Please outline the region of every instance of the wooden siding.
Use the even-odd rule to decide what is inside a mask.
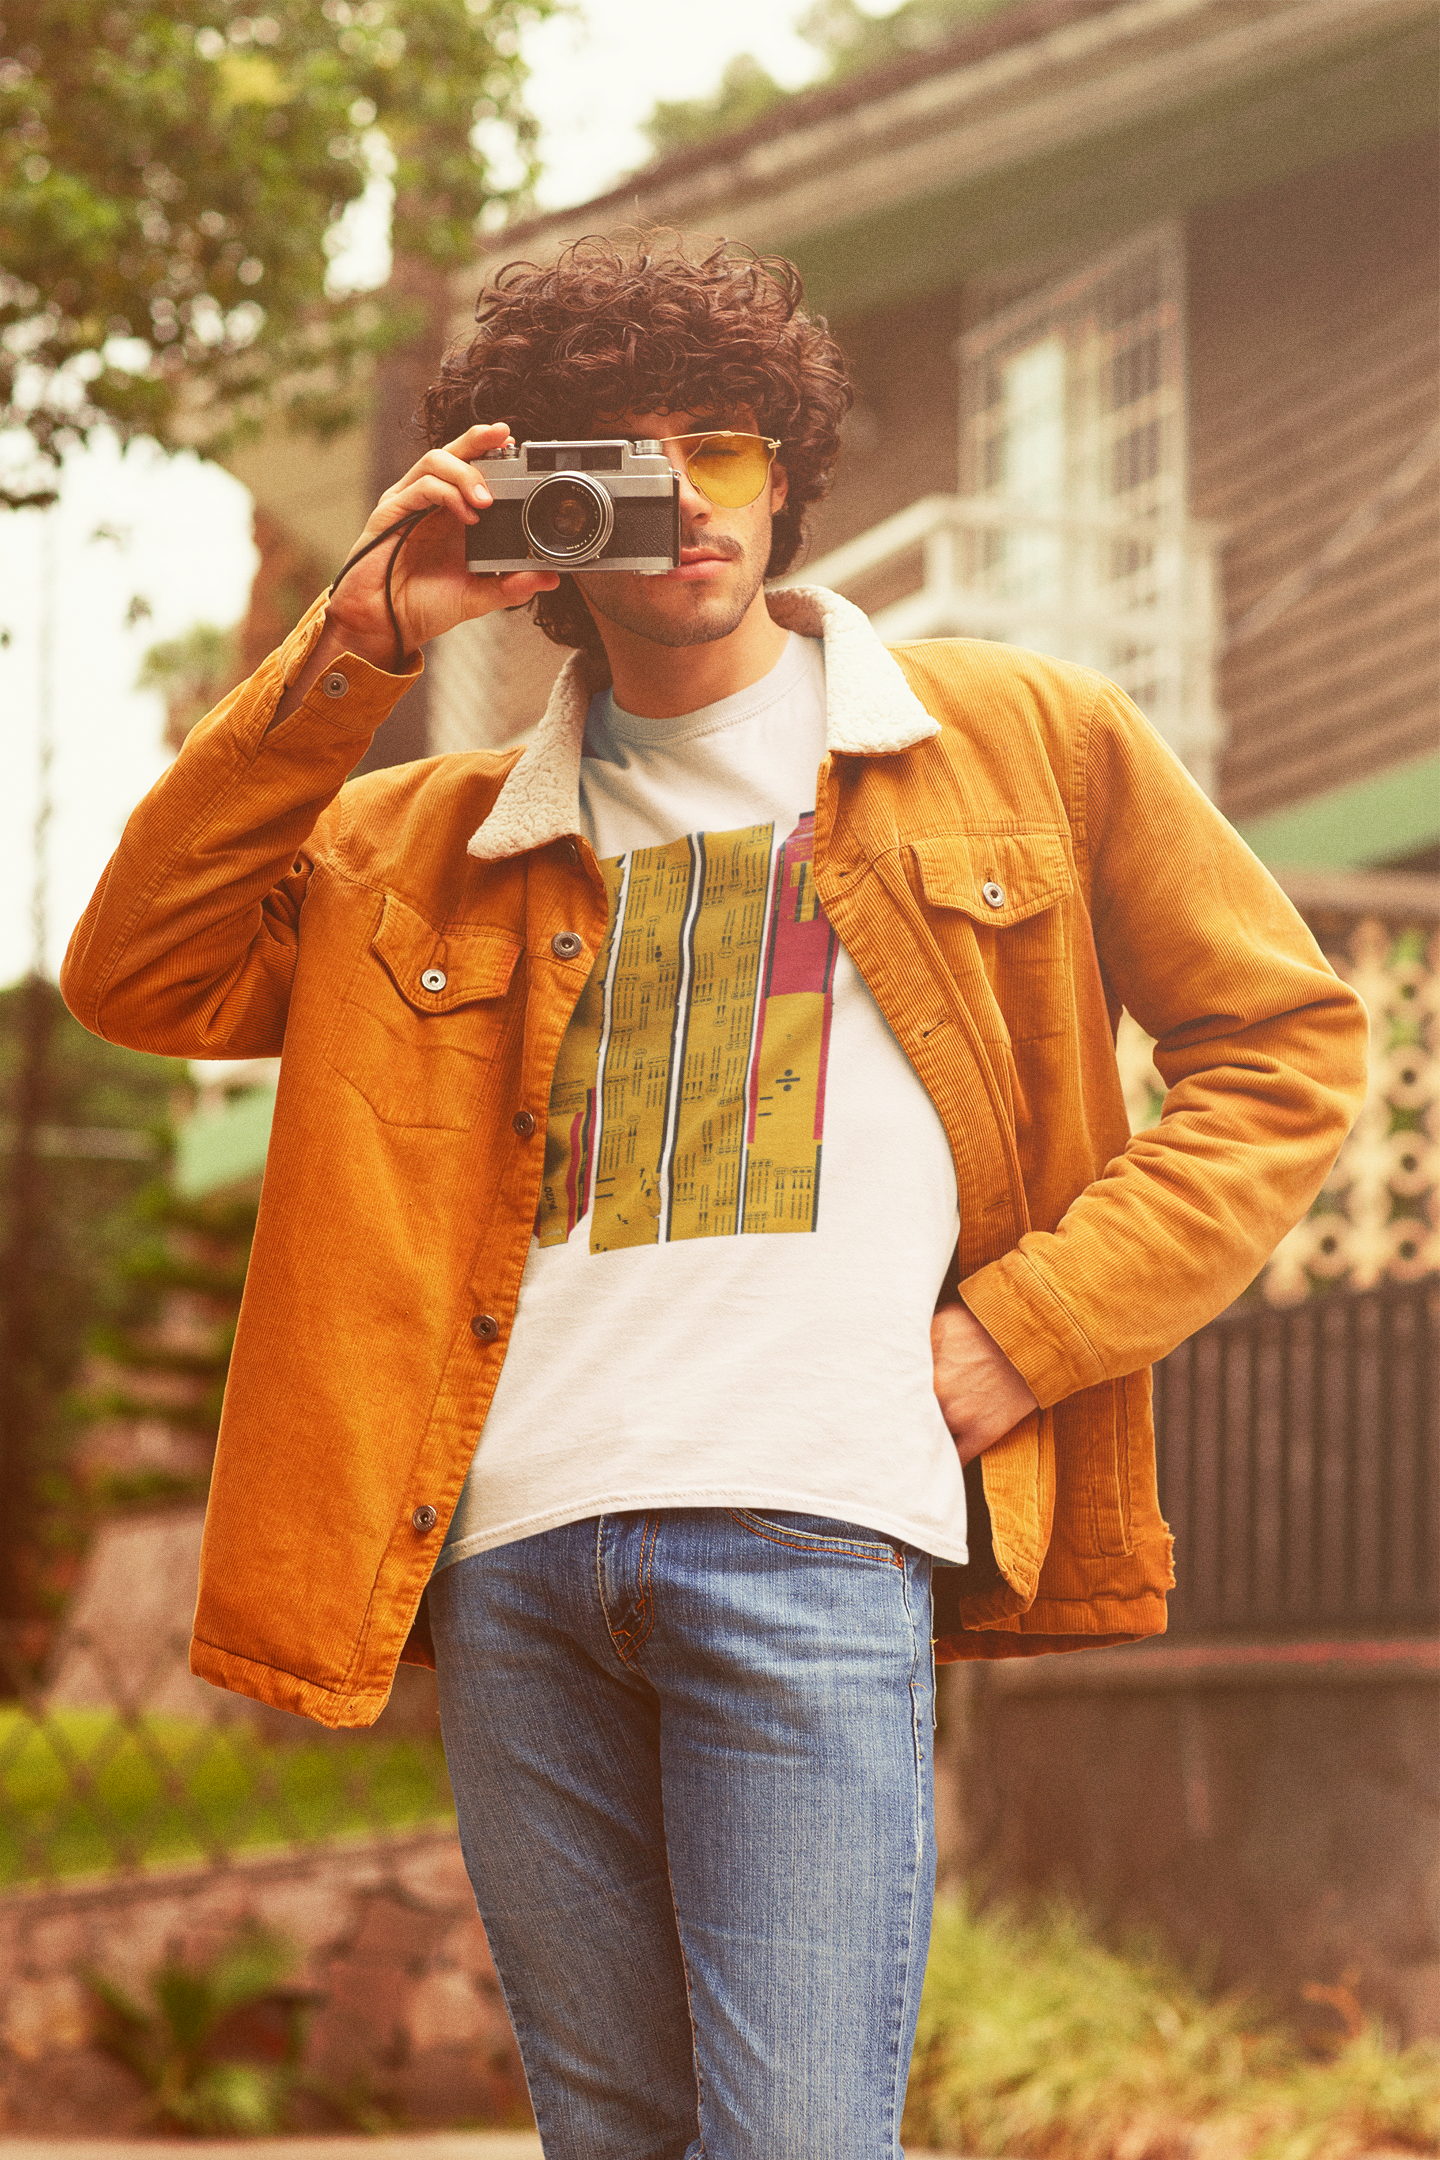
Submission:
[[[1192,510],[1224,528],[1225,617],[1233,628],[1281,580],[1307,564],[1415,450],[1435,423],[1437,403],[1435,143],[1427,140],[1360,160],[1346,161],[1258,196],[1196,213],[1188,233]],[[1230,816],[1248,819],[1434,749],[1440,706],[1440,524],[1434,467],[1352,552],[1260,634],[1235,643],[1222,664],[1221,699],[1231,736],[1221,769],[1220,803]]]
[[[958,291],[831,323],[850,368],[857,399],[847,425],[833,494],[812,513],[808,554],[813,560],[923,496],[955,491],[959,456],[958,366],[954,346],[962,324]],[[867,593],[868,605],[881,604]]]

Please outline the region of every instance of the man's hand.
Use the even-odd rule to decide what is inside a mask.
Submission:
[[[943,1306],[932,1318],[931,1331],[935,1394],[954,1440],[962,1464],[970,1462],[1038,1407],[1033,1391],[987,1331],[963,1304]]]
[[[487,511],[493,498],[468,461],[500,447],[510,435],[504,424],[475,425],[448,445],[427,452],[396,485],[386,491],[350,551],[350,557],[414,510],[433,510],[403,538],[391,578],[391,597],[406,654],[465,620],[523,603],[539,590],[553,588],[560,582],[554,571],[518,572],[502,576],[471,573],[464,559],[464,530]],[[327,608],[325,627],[303,671],[284,696],[272,727],[294,710],[313,682],[347,650],[386,670],[396,667],[395,634],[385,602],[385,579],[398,534],[375,547],[343,575]]]

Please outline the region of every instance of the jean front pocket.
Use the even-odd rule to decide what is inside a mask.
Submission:
[[[882,1533],[862,1525],[821,1515],[778,1510],[767,1512],[733,1507],[726,1513],[753,1535],[796,1552],[850,1557],[903,1567],[902,1547]]]

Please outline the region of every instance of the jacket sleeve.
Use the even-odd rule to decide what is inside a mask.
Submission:
[[[277,1055],[281,1050],[296,953],[299,914],[320,823],[375,731],[419,671],[393,676],[348,653],[277,728],[270,726],[286,685],[302,668],[323,624],[319,601],[283,646],[191,732],[175,762],[135,810],[70,942],[59,980],[70,1011],[94,1034],[139,1050],[206,1059]]]
[[[1315,1197],[1365,1097],[1367,1016],[1359,998],[1338,980],[1283,892],[1120,691],[1105,684],[1084,740],[1076,814],[1077,859],[1087,880],[1095,946],[1107,990],[1157,1042],[1154,1059],[1167,1090],[1161,1119],[1129,1144],[1075,1200],[1053,1232],[1035,1232],[961,1285],[962,1296],[1045,1404],[1154,1362],[1237,1297]]]

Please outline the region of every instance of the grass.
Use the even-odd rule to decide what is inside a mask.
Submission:
[[[1331,2048],[1311,2049],[1251,1998],[1210,1995],[1158,1952],[1120,1954],[1102,1945],[1073,1912],[1023,1920],[1002,1911],[976,1915],[953,1899],[938,1906],[905,2119],[911,2145],[1024,2160],[1353,2160],[1378,2152],[1440,2153],[1440,2047],[1396,2048],[1356,2015]],[[269,1744],[244,1725],[215,1726],[155,1718],[136,1733],[110,1711],[64,1710],[41,1725],[16,1708],[0,1709],[0,1883],[198,1857],[208,1850],[294,1842],[450,1817],[451,1800],[438,1738],[325,1735]]]
[[[975,1916],[953,1900],[938,1907],[904,2127],[912,2144],[977,2154],[1027,2156],[1027,2160],[1353,2160],[1375,2151],[1440,2152],[1440,2048],[1426,2044],[1395,2050],[1376,2027],[1364,2026],[1317,2055],[1248,1997],[1211,1998],[1160,1954],[1120,1955],[1102,1946],[1073,1913],[1059,1912],[1027,1923],[1004,1913]]]
[[[320,1735],[271,1745],[243,1724],[209,1726],[176,1719],[147,1718],[138,1732],[106,1710],[61,1710],[40,1724],[20,1709],[0,1709],[0,1884],[197,1857],[215,1849],[304,1842],[335,1834],[447,1819],[453,1811],[439,1738]]]

